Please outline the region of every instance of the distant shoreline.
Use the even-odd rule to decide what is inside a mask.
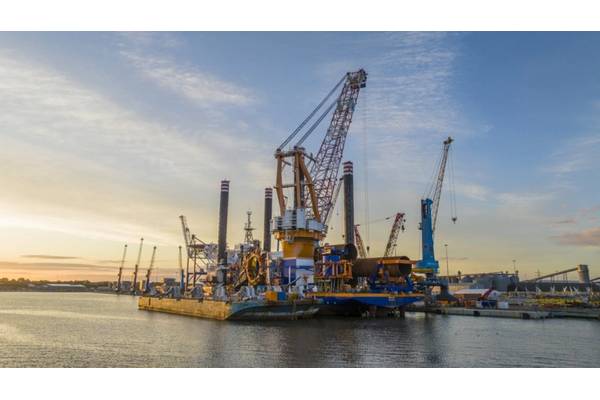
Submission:
[[[91,288],[83,289],[53,289],[31,288],[0,288],[0,293],[6,293],[29,292],[56,293],[95,293],[112,294],[115,293],[111,290],[100,290]]]

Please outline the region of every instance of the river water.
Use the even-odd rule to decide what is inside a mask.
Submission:
[[[252,322],[213,321],[137,310],[135,298],[123,295],[80,293],[0,293],[0,366],[5,367],[600,367],[600,321],[551,319],[542,321],[414,314],[410,313],[403,319],[320,319],[304,321]]]

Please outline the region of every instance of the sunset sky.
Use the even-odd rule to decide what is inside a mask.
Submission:
[[[453,164],[458,216],[457,224],[450,222],[449,191],[443,190],[436,239],[437,255],[445,269],[443,244],[448,243],[450,272],[512,270],[513,258],[522,277],[533,277],[536,271],[551,272],[578,264],[589,264],[592,278],[600,275],[600,34],[576,33],[0,33],[0,188],[0,277],[114,280],[123,244],[129,243],[127,267],[130,274],[140,236],[146,239],[142,267],[148,264],[152,244],[158,246],[157,265],[164,275],[177,263],[177,246],[183,243],[178,215],[186,214],[192,231],[205,241],[216,241],[219,181],[230,178],[229,246],[242,241],[246,210],[253,210],[257,237],[262,238],[263,191],[275,182],[274,150],[347,71],[365,68],[369,75],[366,89],[360,95],[343,159],[355,162],[356,220],[374,255],[382,253],[392,221],[374,222],[402,210],[407,214],[407,229],[399,238],[398,253],[420,258],[419,200],[428,186],[444,137],[454,136]],[[341,241],[341,213],[335,212],[329,241]],[[314,139],[307,147],[316,152],[318,144]]]

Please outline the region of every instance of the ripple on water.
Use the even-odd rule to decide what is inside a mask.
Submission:
[[[72,367],[366,367],[515,367],[600,366],[600,322],[577,320],[523,321],[519,320],[412,314],[401,320],[328,319],[324,320],[265,322],[224,322],[139,311],[134,297],[86,293],[0,293],[0,366]]]

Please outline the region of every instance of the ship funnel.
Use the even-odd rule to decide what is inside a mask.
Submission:
[[[348,161],[343,164],[344,205],[344,212],[345,234],[345,242],[348,244],[355,244],[354,231],[354,219],[353,174],[353,162]]]
[[[272,203],[273,193],[272,188],[266,188],[265,191],[264,216],[264,226],[263,247],[264,251],[269,252],[271,251],[271,229],[272,207]]]
[[[229,188],[230,181],[226,180],[221,181],[220,204],[219,216],[218,235],[218,261],[219,265],[223,265],[227,264],[226,246],[227,240],[227,226],[228,210]]]

